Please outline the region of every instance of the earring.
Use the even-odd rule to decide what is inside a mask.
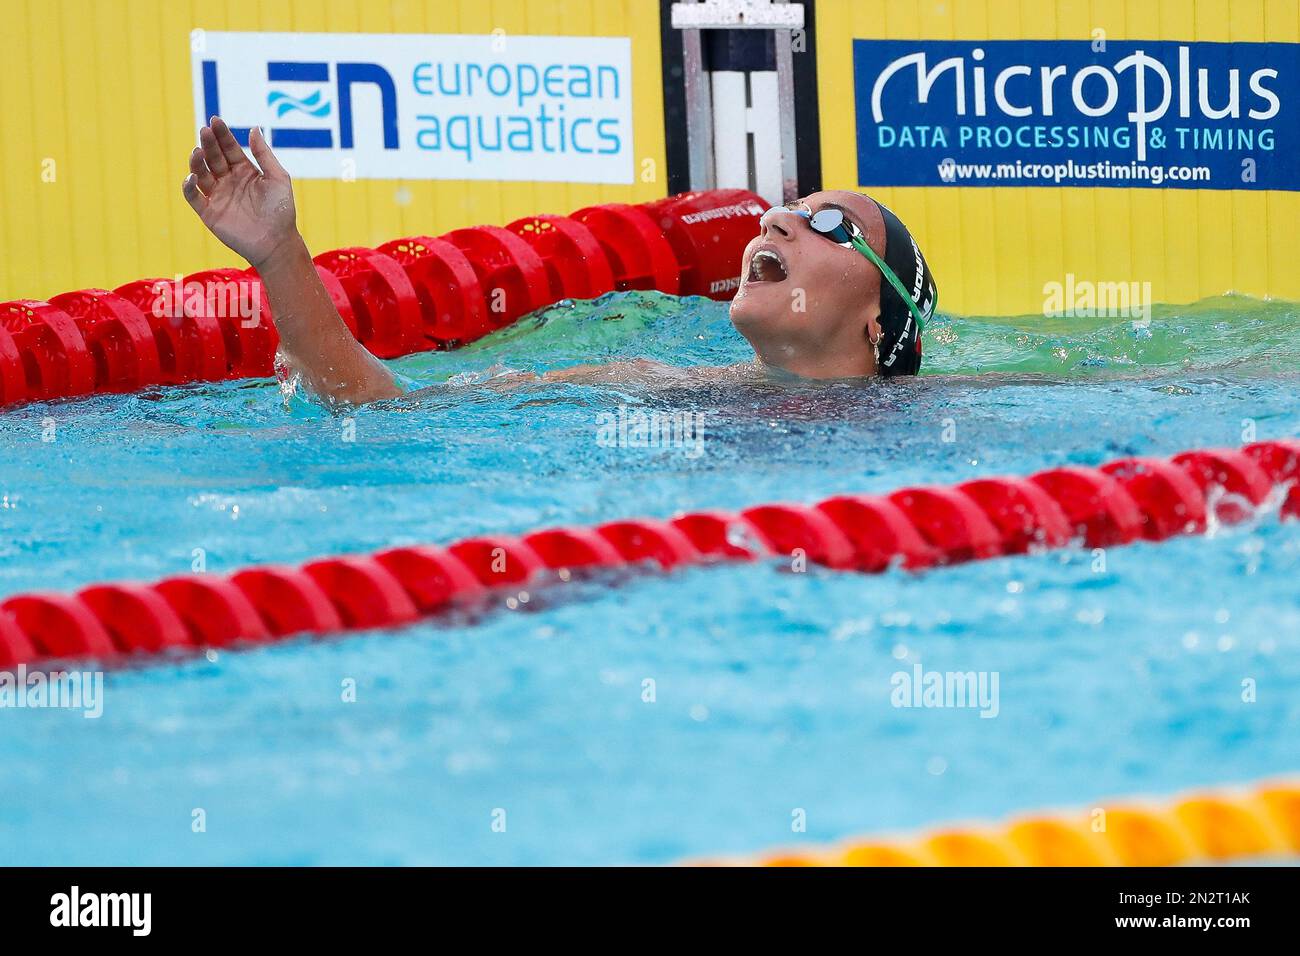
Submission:
[[[869,341],[873,349],[873,352],[876,365],[879,366],[880,360],[880,342],[881,336],[876,336],[878,337],[872,341],[869,337]]]

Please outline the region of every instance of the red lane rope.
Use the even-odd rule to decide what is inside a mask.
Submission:
[[[728,300],[735,294],[743,251],[768,204],[748,190],[724,189],[683,194],[636,206],[615,203],[581,209],[568,216],[528,216],[504,227],[478,226],[453,231],[440,238],[416,236],[397,239],[373,249],[357,246],[327,251],[315,257],[318,272],[348,329],[366,348],[381,358],[462,346],[562,298],[593,298],[612,290],[649,289]],[[259,279],[253,270],[215,269],[196,272],[179,280],[139,279],[113,290],[87,289],[54,296],[47,302],[20,300],[0,303],[0,406],[109,392],[130,392],[151,386],[271,375],[279,339]]]
[[[452,606],[473,604],[494,591],[514,591],[589,568],[671,568],[711,562],[795,557],[837,569],[878,572],[894,565],[915,569],[1060,547],[1075,542],[1093,548],[1202,532],[1210,522],[1238,522],[1275,494],[1282,518],[1300,518],[1300,440],[1256,442],[1239,450],[1192,450],[1167,459],[1127,458],[1095,468],[1072,466],[1047,470],[1024,478],[984,477],[949,487],[905,488],[884,496],[839,495],[813,505],[766,504],[733,513],[703,510],[668,519],[618,520],[595,526],[550,528],[523,534],[478,536],[441,547],[400,547],[372,554],[321,558],[297,567],[260,566],[228,574],[184,575],[152,584],[114,583],[91,585],[72,595],[41,593],[16,595],[0,603],[0,667],[54,658],[109,658],[266,642],[293,635],[398,626]]]

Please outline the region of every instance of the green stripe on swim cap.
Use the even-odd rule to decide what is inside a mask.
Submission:
[[[881,335],[879,373],[885,377],[918,374],[922,354],[921,337],[925,323],[934,313],[938,302],[937,286],[933,274],[913,237],[896,215],[881,203],[873,200],[880,210],[885,226],[884,266],[880,269],[886,280],[881,287]],[[869,257],[880,266],[873,252]]]

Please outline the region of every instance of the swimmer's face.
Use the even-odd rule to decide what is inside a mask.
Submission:
[[[812,194],[786,207],[774,207],[763,216],[759,234],[748,244],[742,262],[741,285],[730,307],[731,320],[764,362],[810,377],[839,377],[847,364],[855,370],[850,374],[872,374],[876,370],[870,342],[878,338],[880,273],[863,255],[814,232],[807,219],[789,210],[818,211],[829,206],[839,208],[861,231],[872,248],[883,255],[885,226],[879,210],[867,197],[848,191],[825,191]]]

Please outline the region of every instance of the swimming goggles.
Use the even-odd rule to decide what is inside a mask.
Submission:
[[[924,327],[925,317],[894,271],[871,248],[857,225],[846,218],[841,210],[834,208],[823,208],[814,213],[810,210],[787,207],[788,211],[807,219],[813,231],[846,248],[854,248],[875,265],[907,305],[917,321],[918,331]]]

